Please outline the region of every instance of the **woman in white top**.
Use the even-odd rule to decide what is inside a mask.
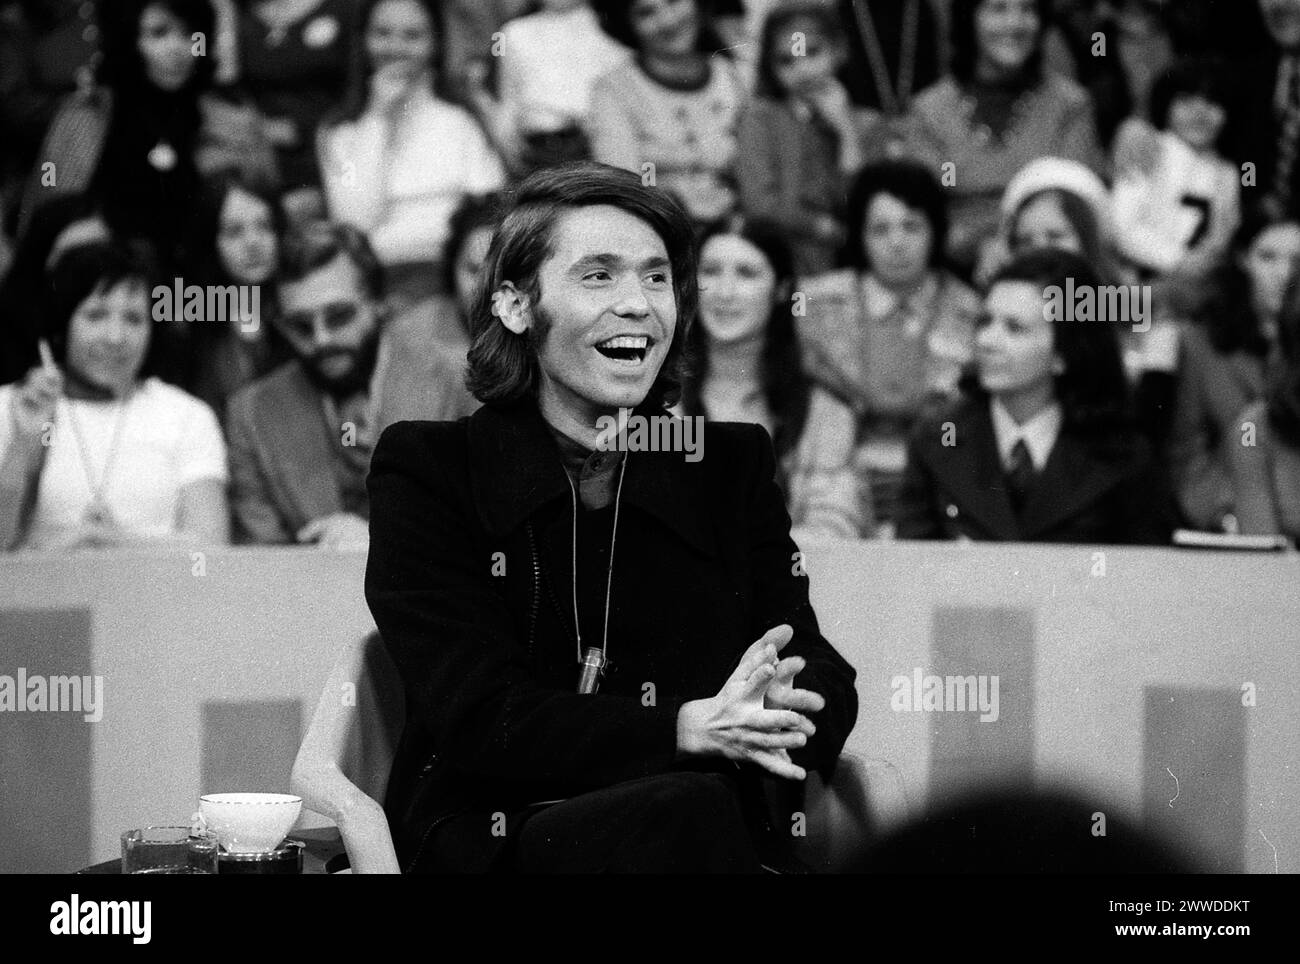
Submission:
[[[413,297],[433,293],[418,287],[442,276],[443,256],[451,215],[466,194],[484,194],[502,187],[505,172],[479,126],[467,111],[437,97],[434,88],[439,31],[438,6],[433,0],[366,0],[361,5],[362,50],[344,104],[336,116],[322,125],[318,138],[322,177],[331,217],[365,231],[378,257],[400,288],[414,284]]]
[[[499,101],[487,90],[487,49],[471,75],[470,96],[498,150],[502,152],[512,170],[522,174],[542,166],[588,157],[590,152],[584,134],[593,87],[600,76],[629,58],[629,51],[603,31],[590,0],[542,0],[540,11],[509,20],[502,26],[494,53],[497,64]]]
[[[179,389],[146,375],[154,342],[150,287],[146,270],[130,253],[107,242],[71,248],[52,269],[43,319],[42,358],[21,383],[0,386],[0,548],[62,549],[140,544],[215,545],[228,542],[226,451],[215,415],[207,405]]]

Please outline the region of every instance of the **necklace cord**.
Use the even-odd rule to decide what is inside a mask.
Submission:
[[[607,568],[607,580],[601,653],[608,660],[608,623],[612,590],[612,575],[621,495],[629,453],[625,452],[620,466],[618,486],[616,490],[609,556]],[[573,510],[573,518],[571,548],[572,583],[572,600],[575,624],[576,652],[577,662],[582,664],[583,656],[577,587],[577,531],[578,503],[577,490],[572,479],[566,471],[566,477],[569,481]]]

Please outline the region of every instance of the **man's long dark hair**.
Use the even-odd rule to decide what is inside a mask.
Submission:
[[[1123,449],[1136,437],[1136,428],[1118,337],[1116,319],[1066,320],[1067,312],[1058,312],[1052,321],[1054,349],[1060,356],[1065,370],[1055,376],[1055,396],[1062,409],[1063,428],[1096,440],[1115,443]],[[1095,290],[1105,283],[1090,262],[1074,253],[1041,247],[1012,259],[991,278],[988,289],[1005,282],[1025,282],[1044,293],[1055,286],[1064,294],[1071,280],[1076,291],[1091,285]],[[988,393],[980,387],[973,369],[961,381],[965,393],[987,399]]]
[[[665,190],[645,186],[634,173],[591,161],[575,161],[537,171],[526,178],[504,199],[505,210],[492,239],[471,308],[470,325],[472,343],[468,353],[467,388],[484,404],[506,405],[535,395],[539,384],[537,354],[528,334],[514,334],[491,314],[492,295],[503,282],[512,282],[535,307],[541,302],[540,269],[552,252],[552,236],[561,215],[586,207],[609,204],[645,222],[662,238],[670,261],[677,316],[675,333],[662,367],[645,401],[656,408],[668,408],[680,398],[684,351],[697,310],[696,248],[692,223],[679,203]]]
[[[778,457],[795,447],[803,430],[807,415],[810,385],[803,371],[789,296],[794,280],[793,256],[781,230],[769,222],[735,217],[711,224],[703,232],[700,243],[701,251],[710,238],[722,235],[736,235],[759,249],[772,267],[776,280],[776,295],[766,323],[759,375],[760,388],[773,418],[773,441]],[[702,323],[692,329],[689,344],[690,372],[683,388],[682,407],[687,415],[704,414],[701,392],[709,371],[708,339]]]

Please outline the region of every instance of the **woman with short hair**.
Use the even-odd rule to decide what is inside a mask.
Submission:
[[[228,541],[226,450],[216,418],[207,404],[151,375],[151,352],[156,347],[150,305],[153,276],[141,261],[116,244],[98,243],[70,249],[54,266],[43,320],[44,356],[20,384],[0,385],[0,548],[63,549],[141,544],[220,545]]]

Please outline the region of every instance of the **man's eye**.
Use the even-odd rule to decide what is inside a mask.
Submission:
[[[584,276],[584,280],[605,280],[610,278],[611,276],[608,271],[602,269],[589,272]]]

